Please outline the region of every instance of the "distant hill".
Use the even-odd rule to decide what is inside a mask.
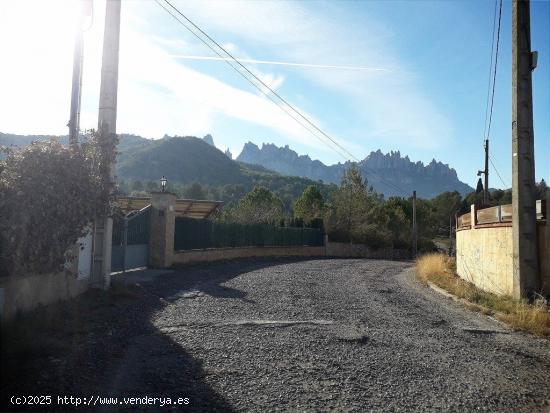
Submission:
[[[308,185],[322,181],[326,184],[337,184],[351,163],[337,164],[328,166],[317,160],[312,160],[308,155],[300,156],[287,146],[280,148],[271,144],[264,144],[261,149],[256,145],[250,142],[246,144],[236,161],[232,159],[215,147],[212,136],[208,135],[201,139],[194,137],[172,137],[165,135],[163,139],[153,140],[130,134],[121,134],[118,148],[117,176],[126,181],[157,181],[163,175],[168,177],[170,181],[184,184],[197,183],[213,186],[220,186],[230,184],[241,184],[248,189],[260,184],[276,191],[297,194]],[[357,164],[373,188],[387,196],[404,194],[396,190],[391,183],[410,193],[415,189],[419,197],[430,198],[444,191],[457,191],[463,194],[471,193],[472,188],[458,180],[455,170],[446,165],[434,160],[428,165],[418,162],[412,163],[407,156],[402,157],[398,151],[385,154],[377,150]],[[49,139],[53,136],[41,135],[26,136],[0,133],[0,145],[24,147],[33,141]],[[68,141],[67,135],[57,138],[65,145]],[[380,177],[391,185],[381,182]]]
[[[202,139],[194,137],[172,137],[165,135],[162,139],[154,140],[146,139],[136,135],[122,134],[119,141],[116,173],[119,179],[127,181],[151,181],[156,182],[163,176],[168,177],[170,183],[186,184],[197,183],[209,186],[242,185],[245,191],[249,191],[256,185],[265,186],[279,195],[287,207],[299,196],[308,185],[317,184],[325,196],[331,187],[307,178],[285,176],[257,165],[250,165],[230,159],[227,155],[212,145],[214,139]],[[52,136],[39,135],[31,136],[0,134],[0,145],[11,145],[21,147],[28,145],[33,141],[50,139]],[[58,138],[63,145],[68,143],[67,135]]]
[[[232,184],[241,183],[244,179],[240,165],[230,159],[222,152],[204,140],[193,137],[175,137],[154,141],[141,147],[136,147],[125,150],[119,149],[120,153],[117,165],[117,175],[124,179],[131,180],[157,180],[164,175],[174,182],[185,183],[191,183],[195,182],[212,185]]]
[[[370,153],[367,157],[357,164],[363,175],[374,188],[387,196],[398,195],[405,195],[396,188],[402,188],[407,194],[415,190],[420,198],[431,198],[444,191],[457,191],[463,195],[472,192],[473,188],[459,180],[455,171],[446,164],[433,160],[427,166],[420,162],[411,162],[408,156],[401,157],[400,151],[383,154],[380,150]],[[299,155],[287,146],[281,147],[271,144],[263,144],[261,148],[251,142],[247,142],[237,160],[245,163],[261,165],[282,174],[305,177],[315,180],[321,180],[327,183],[339,183],[346,169],[353,164],[350,162],[327,165],[306,155]]]

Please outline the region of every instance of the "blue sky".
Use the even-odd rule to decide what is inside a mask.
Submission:
[[[489,71],[494,1],[330,1],[173,1],[178,8],[238,58],[315,65],[352,66],[358,69],[328,68],[249,63],[245,65],[360,159],[373,150],[399,150],[414,161],[429,162],[433,157],[454,167],[462,181],[475,185],[477,170],[483,168],[483,136]],[[189,59],[189,55],[205,58],[215,56],[153,1],[125,0],[122,5],[118,132],[134,133],[155,139],[167,134],[202,136],[211,133],[220,149],[230,148],[236,157],[245,142],[282,144],[329,164],[345,160],[298,125],[263,96],[222,61]],[[72,57],[72,29],[66,22],[74,20],[75,2],[53,1],[0,0],[0,48],[5,64],[0,67],[0,132],[65,134],[68,119]],[[532,28],[532,48],[539,51],[539,64],[533,75],[537,179],[550,180],[550,1],[533,1],[531,6]],[[511,183],[511,2],[504,1],[491,138],[491,155],[507,186]],[[86,32],[82,128],[96,126],[105,1],[95,0],[92,27]],[[491,187],[504,187],[492,168]]]

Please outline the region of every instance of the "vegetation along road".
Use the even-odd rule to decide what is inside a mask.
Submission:
[[[75,394],[188,397],[191,403],[183,411],[423,411],[488,411],[499,412],[548,411],[550,396],[550,341],[510,331],[498,323],[439,295],[416,281],[410,263],[375,260],[315,260],[303,261],[262,259],[237,261],[192,267],[145,282],[109,303],[86,319],[87,332],[78,330],[87,314],[65,316],[64,334],[70,334],[70,356],[48,362],[53,364],[44,378],[44,369],[26,383],[14,379],[3,389],[11,392],[10,386],[31,390],[38,384],[44,392]]]

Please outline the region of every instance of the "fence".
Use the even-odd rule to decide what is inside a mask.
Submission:
[[[474,225],[496,224],[503,223],[507,223],[511,224],[512,220],[512,205],[510,204],[475,210],[475,221]],[[470,229],[472,225],[472,213],[467,213],[457,218],[457,230]],[[537,200],[536,204],[537,220],[545,219],[545,200]]]
[[[175,224],[174,247],[175,251],[214,248],[241,247],[288,246],[323,246],[323,234],[321,230],[316,228],[304,228],[282,227],[260,224],[249,225],[232,223],[223,223],[207,220],[178,217]]]

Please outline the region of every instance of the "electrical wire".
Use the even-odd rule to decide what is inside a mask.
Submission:
[[[244,78],[288,115],[297,122],[314,136],[345,159],[347,158],[342,152],[346,154],[357,162],[361,161],[334,139],[316,125],[300,112],[292,105],[260,79],[229,52],[167,0],[163,1],[168,5],[178,14],[227,55],[233,61],[239,66],[236,67],[216,49],[198,34],[190,28],[162,4],[159,0],[154,0],[158,4],[178,22],[227,63]],[[365,166],[362,166],[366,171],[377,178],[380,182],[393,189],[408,196],[407,192],[395,184],[384,180],[384,179]],[[295,113],[308,124],[303,123],[282,106],[267,92],[263,88],[272,93],[281,102]],[[331,142],[336,148],[332,147],[313,131],[316,131],[321,134]],[[242,72],[239,68],[240,67],[256,81],[251,80],[249,76]]]
[[[499,11],[498,25],[497,34],[497,38],[495,56],[495,60],[493,76],[492,92],[489,117],[486,136],[488,140],[490,133],[492,118],[494,99],[495,89],[496,77],[498,62],[499,47],[500,33],[501,24],[502,8],[502,0],[500,0]]]
[[[504,188],[508,188],[510,187],[506,184],[494,163],[490,155],[489,154],[489,158],[490,162],[498,176],[504,186]]]
[[[491,82],[493,69],[494,47],[496,21],[496,17],[498,0],[495,0],[493,20],[492,38],[491,47],[490,62],[488,82],[485,113],[483,137],[485,139],[487,128],[487,122],[488,118],[489,106],[491,87]]]

